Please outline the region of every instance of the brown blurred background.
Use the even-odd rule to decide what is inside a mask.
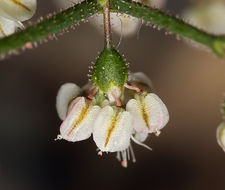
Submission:
[[[74,82],[81,86],[85,84],[87,80],[88,67],[95,58],[97,54],[103,47],[103,37],[91,24],[81,24],[81,26],[56,40],[40,46],[35,49],[0,62],[0,190],[33,190],[40,189],[45,190],[100,189],[151,189],[156,190],[175,189],[214,189],[221,190],[225,189],[225,154],[217,144],[215,135],[216,129],[221,121],[220,104],[225,87],[225,67],[224,60],[220,60],[212,54],[192,47],[181,41],[176,40],[175,36],[166,36],[164,31],[158,31],[146,26],[142,26],[138,41],[135,37],[123,39],[119,49],[131,64],[130,70],[135,71],[144,71],[151,79],[158,94],[166,104],[170,113],[170,122],[163,130],[159,137],[151,136],[146,143],[153,148],[152,153],[139,146],[134,145],[137,163],[129,163],[127,170],[121,167],[114,154],[104,154],[102,158],[97,156],[95,144],[91,138],[85,141],[74,143],[69,143],[65,141],[54,142],[54,139],[59,132],[60,121],[55,110],[55,99],[57,91],[61,84],[68,82]],[[179,14],[189,4],[188,0],[169,0],[165,8],[174,14]],[[33,20],[54,10],[54,0],[44,1],[39,0],[37,14]],[[117,36],[114,43],[118,42]]]

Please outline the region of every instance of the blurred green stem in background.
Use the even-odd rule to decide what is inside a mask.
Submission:
[[[96,0],[88,0],[83,2],[47,18],[33,25],[28,27],[24,30],[18,32],[10,36],[0,39],[0,55],[3,56],[8,53],[12,52],[31,43],[37,42],[48,38],[53,36],[58,33],[63,31],[77,24],[81,21],[84,21],[91,16],[98,12],[102,12],[102,7],[98,4]],[[220,57],[224,57],[225,53],[225,36],[218,36],[207,33],[191,25],[186,23],[182,20],[156,9],[151,8],[147,6],[142,5],[141,3],[137,3],[125,0],[110,0],[111,4],[111,9],[116,12],[128,14],[150,23],[158,27],[164,28],[166,30],[173,33],[185,38],[199,43],[206,46],[211,49],[214,53]]]

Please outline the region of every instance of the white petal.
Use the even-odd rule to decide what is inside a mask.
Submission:
[[[73,4],[77,4],[77,3],[81,1],[79,0],[54,0],[54,3],[56,3],[56,6],[60,8],[67,8],[73,5]]]
[[[132,132],[132,119],[129,113],[125,111],[118,112],[114,110],[109,106],[105,106],[100,112],[96,120],[94,127],[93,138],[97,146],[101,151],[110,152],[122,151],[128,148],[130,144],[130,139]]]
[[[167,123],[169,119],[169,116],[168,111],[165,105],[158,96],[152,93],[151,93],[144,97],[137,95],[136,100],[132,99],[127,103],[126,110],[132,114],[134,121],[134,128],[137,132],[142,133],[155,133],[160,131]]]
[[[137,141],[142,142],[144,142],[148,137],[148,133],[140,133],[136,132],[134,135],[134,137]]]
[[[13,21],[0,16],[0,38],[4,37],[11,34],[15,32],[16,28],[16,23]]]
[[[99,106],[95,106],[89,105],[85,102],[85,98],[81,97],[77,103],[73,105],[73,106],[68,114],[66,118],[60,127],[60,132],[63,139],[74,142],[84,140],[90,137],[93,131],[93,124],[100,109],[100,107]]]
[[[142,72],[134,72],[136,73],[131,73],[128,77],[128,81],[135,82],[139,82],[144,83],[150,87],[151,88],[153,88],[152,82],[151,81],[147,75]]]
[[[223,123],[222,123],[218,126],[216,134],[217,138],[217,141],[218,143],[225,152],[225,124]]]
[[[0,0],[0,16],[3,16],[9,19],[16,21],[24,21],[30,19],[34,14],[36,10],[36,0]]]
[[[80,87],[75,84],[71,83],[66,83],[62,85],[59,90],[56,99],[56,107],[58,115],[61,120],[64,120],[66,117],[68,109],[69,103],[71,103],[70,101],[74,98],[76,98],[81,91]]]

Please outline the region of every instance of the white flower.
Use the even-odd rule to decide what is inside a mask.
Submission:
[[[0,0],[0,38],[11,34],[14,33],[17,27],[23,27],[22,22],[31,18],[34,14],[36,10],[36,0]]]
[[[191,23],[192,24],[210,33],[213,33],[218,35],[225,34],[225,2],[220,0],[214,0],[209,2],[207,1],[203,1],[186,9],[183,14],[185,19]]]
[[[159,133],[162,128],[166,125],[169,120],[169,116],[168,111],[165,105],[158,96],[152,93],[147,94],[135,95],[135,99],[130,99],[126,106],[126,110],[131,113],[134,118],[135,116],[134,124],[134,128],[137,132],[142,133]]]
[[[225,125],[223,121],[218,127],[217,130],[216,134],[217,138],[217,141],[221,148],[225,151]]]
[[[67,83],[61,86],[57,95],[56,102],[57,111],[60,119],[64,120],[60,127],[60,135],[58,135],[57,139],[64,139],[73,142],[84,140],[88,138],[93,134],[93,139],[98,149],[98,153],[100,156],[104,152],[117,152],[117,158],[121,163],[123,167],[127,167],[128,163],[128,160],[136,161],[130,140],[150,150],[152,149],[143,143],[147,138],[149,133],[158,133],[165,126],[169,119],[167,108],[157,95],[151,93],[152,89],[152,85],[150,80],[144,73],[139,72],[137,73],[133,73],[128,76],[128,83],[126,83],[124,89],[120,89],[118,93],[118,88],[113,88],[109,90],[109,94],[103,94],[90,82],[81,89],[76,85],[72,83]]]
[[[140,28],[141,24],[140,20],[134,17],[124,14],[111,13],[111,23],[113,32],[114,32],[119,35],[127,36],[131,36],[137,33],[138,29]],[[149,6],[152,6],[158,8],[162,8],[165,4],[166,0],[136,0],[136,2],[139,2]],[[89,20],[92,22],[90,23],[97,27],[100,32],[103,32],[103,16],[102,14],[98,14]],[[69,6],[73,3],[77,3],[80,1],[78,0],[56,0],[57,5],[62,8],[68,7]]]

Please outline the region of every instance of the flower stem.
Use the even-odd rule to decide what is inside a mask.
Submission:
[[[102,10],[102,8],[97,2],[97,0],[86,0],[58,13],[53,15],[54,16],[49,16],[43,20],[37,22],[23,30],[19,31],[14,34],[1,39],[0,40],[0,57],[4,58],[7,53],[14,53],[12,52],[18,53],[14,50],[16,50],[27,47],[26,44],[32,45],[32,43],[46,41],[46,39],[54,39],[54,35],[60,32],[62,33],[71,27],[74,28],[75,25],[82,21],[86,21],[86,19],[93,15]]]
[[[217,55],[220,57],[224,57],[225,55],[225,35],[220,36],[216,35],[210,34],[189,24],[178,18],[170,15],[162,11],[144,5],[140,3],[134,2],[127,0],[111,0],[111,9],[113,9],[119,12],[124,14],[128,14],[134,17],[139,18],[156,26],[159,27],[166,29],[168,31],[178,35],[187,39],[192,40],[208,47]]]
[[[104,7],[103,9],[104,23],[104,31],[105,45],[107,48],[111,48],[111,28],[110,13],[110,1],[108,0],[108,1]]]
[[[105,39],[106,46],[110,48],[111,40],[110,15],[109,7],[112,11],[116,11],[124,14],[128,14],[132,16],[143,20],[151,23],[155,25],[163,28],[180,36],[197,42],[210,48],[212,52],[221,57],[225,57],[225,35],[217,36],[203,31],[191,25],[186,23],[182,20],[156,9],[151,8],[143,5],[139,3],[132,2],[128,0],[110,0],[110,8],[109,4],[104,8],[105,20],[110,22],[106,22]],[[52,38],[56,34],[63,31],[88,18],[98,12],[102,14],[102,6],[95,0],[85,0],[83,2],[56,14],[26,28],[10,36],[0,39],[0,57],[4,57],[5,54],[13,52],[23,47],[27,48],[31,47],[31,43],[40,42],[48,38]]]

